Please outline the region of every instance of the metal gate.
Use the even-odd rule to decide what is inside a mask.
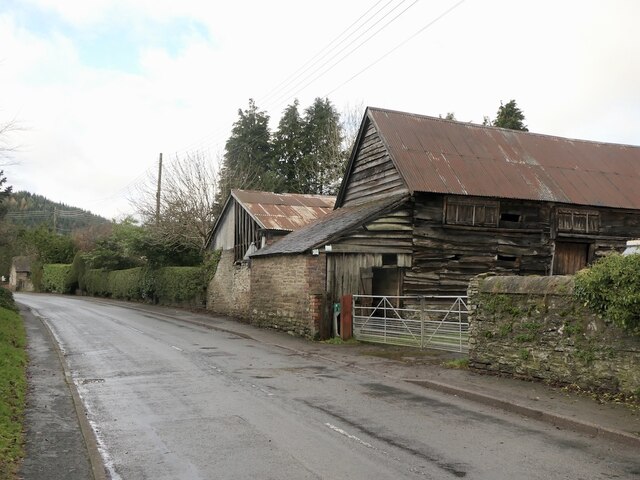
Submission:
[[[436,349],[458,352],[468,352],[468,310],[465,296],[389,296],[353,295],[353,333],[355,338],[362,341]]]

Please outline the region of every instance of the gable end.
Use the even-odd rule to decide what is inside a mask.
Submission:
[[[357,151],[349,166],[346,181],[341,192],[341,206],[351,206],[373,201],[408,192],[406,185],[395,166],[388,152],[386,147],[376,129],[373,122],[367,119],[365,127],[360,136]]]

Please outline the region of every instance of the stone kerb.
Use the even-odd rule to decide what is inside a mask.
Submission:
[[[583,389],[640,394],[640,338],[632,336],[589,311],[573,297],[574,281],[570,276],[541,277],[537,276],[523,277],[482,275],[473,279],[469,286],[470,328],[469,364],[472,369],[563,384],[574,384]]]

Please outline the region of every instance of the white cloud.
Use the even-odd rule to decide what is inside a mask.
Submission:
[[[299,86],[289,85],[282,94],[265,96],[369,8],[373,2],[291,2],[109,1],[84,1],[31,0],[36,7],[53,12],[74,28],[89,31],[97,26],[106,31],[125,14],[127,24],[143,26],[145,22],[168,22],[178,16],[206,26],[209,35],[185,31],[179,49],[167,52],[157,41],[132,45],[140,54],[138,70],[131,71],[92,67],[84,63],[76,36],[62,28],[46,34],[28,29],[10,11],[0,14],[0,90],[3,94],[0,116],[17,116],[30,128],[21,135],[21,165],[9,172],[9,180],[19,187],[111,216],[127,210],[125,187],[154,165],[160,150],[166,154],[187,149],[209,149],[213,155],[221,151],[238,108],[245,108],[251,96],[272,115],[274,126],[283,108],[297,96],[304,107],[352,77],[455,3],[451,0],[418,3],[332,70],[328,68],[405,7],[398,9],[360,39],[350,38],[350,46]],[[501,0],[474,2],[469,0],[406,45],[331,94],[330,99],[339,107],[358,103],[433,115],[455,112],[457,119],[481,122],[483,115],[494,116],[500,101],[518,100],[531,131],[599,140],[640,144],[640,95],[636,92],[640,73],[640,33],[633,24],[640,15],[640,4],[632,1],[602,2],[516,2]]]

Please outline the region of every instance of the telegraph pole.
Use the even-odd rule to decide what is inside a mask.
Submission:
[[[161,189],[162,167],[162,152],[159,155],[159,163],[158,180],[157,184],[156,205],[156,225],[159,225],[160,219],[160,213],[161,193]]]

